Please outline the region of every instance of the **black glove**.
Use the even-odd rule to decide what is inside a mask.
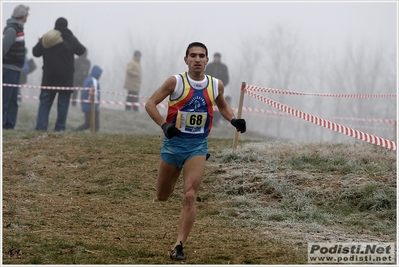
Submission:
[[[181,132],[180,131],[180,130],[175,127],[176,126],[167,122],[166,122],[160,127],[162,128],[165,135],[168,139],[170,139],[175,136],[179,136]]]
[[[246,131],[246,121],[243,119],[235,119],[235,118],[231,120],[231,124],[238,129],[236,130],[240,132],[242,133],[245,133]]]

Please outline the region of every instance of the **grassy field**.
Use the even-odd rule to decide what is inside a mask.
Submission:
[[[178,216],[181,208],[181,180],[171,198],[166,203],[155,200],[155,182],[159,160],[162,132],[143,112],[136,114],[113,110],[102,110],[100,133],[77,133],[72,130],[82,123],[83,116],[78,108],[72,107],[68,121],[68,130],[64,133],[53,133],[50,128],[47,133],[33,131],[37,104],[22,103],[17,128],[13,131],[3,131],[3,211],[3,264],[172,264],[167,253],[175,241]],[[233,133],[231,126],[223,125],[215,129],[209,141],[211,157],[208,161],[204,180],[197,197],[198,215],[184,251],[188,259],[185,264],[307,264],[307,242],[396,242],[396,152],[363,142],[343,143],[300,143],[277,140],[251,132],[243,134],[236,152],[231,150]]]

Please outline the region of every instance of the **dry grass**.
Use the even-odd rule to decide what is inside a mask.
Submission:
[[[154,187],[159,160],[161,141],[160,131],[142,114],[127,114],[123,111],[106,111],[102,113],[102,133],[97,134],[68,132],[60,134],[35,132],[30,130],[30,114],[27,109],[21,112],[19,129],[3,132],[3,264],[171,264],[167,252],[175,241],[178,215],[181,207],[181,183],[168,202],[156,202]],[[208,162],[204,180],[197,199],[198,215],[185,249],[189,264],[305,264],[307,260],[307,241],[369,241],[396,242],[396,152],[361,142],[343,144],[323,143],[295,143],[276,141],[253,141],[261,138],[258,134],[249,132],[248,139],[242,140],[237,151],[232,153],[231,128],[226,126],[214,130],[226,138],[210,138],[210,151],[212,155]],[[80,113],[72,111],[68,126],[72,128],[80,123]],[[119,127],[121,133],[112,133]]]

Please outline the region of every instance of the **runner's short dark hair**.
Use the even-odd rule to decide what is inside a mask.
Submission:
[[[193,47],[201,47],[205,49],[206,53],[206,57],[208,57],[208,50],[206,46],[202,43],[198,42],[194,42],[190,44],[189,44],[186,50],[186,57],[188,56],[189,52],[189,50]]]

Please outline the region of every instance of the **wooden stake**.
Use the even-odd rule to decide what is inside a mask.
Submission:
[[[239,102],[237,118],[240,119],[241,119],[243,106],[244,96],[246,84],[245,82],[242,82],[241,90],[240,94],[240,98]],[[240,133],[235,128],[235,133],[233,143],[233,151],[235,151],[237,147],[239,137]]]
[[[95,105],[96,93],[96,89],[93,85],[91,97],[91,112],[90,125],[90,129],[91,133],[94,133],[95,131]]]

